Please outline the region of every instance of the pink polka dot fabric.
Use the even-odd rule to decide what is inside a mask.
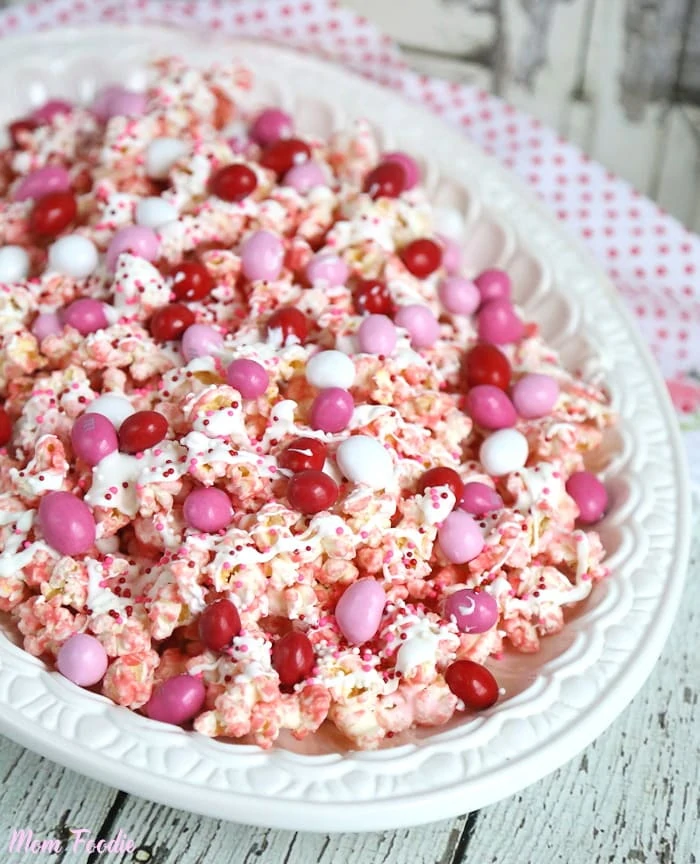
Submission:
[[[0,37],[55,27],[110,22],[129,24],[166,23],[172,26],[207,28],[227,34],[263,38],[314,53],[346,66],[429,107],[526,181],[572,233],[581,236],[608,272],[631,309],[662,370],[687,435],[694,479],[700,481],[700,239],[647,199],[535,120],[486,92],[459,84],[419,75],[409,70],[392,40],[365,19],[329,0],[162,0],[39,0],[0,12]]]

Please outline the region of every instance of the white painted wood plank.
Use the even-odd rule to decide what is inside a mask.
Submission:
[[[656,864],[691,864],[700,858],[700,725],[697,720],[700,691],[697,657],[700,646],[700,531],[696,531],[695,549],[682,605],[668,644],[648,682],[621,717],[578,758],[512,799],[480,811],[467,860],[476,864],[523,864],[527,862],[566,862],[570,864],[593,864],[597,862]]]

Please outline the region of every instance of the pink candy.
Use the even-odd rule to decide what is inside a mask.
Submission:
[[[515,425],[517,416],[514,406],[505,392],[499,388],[491,385],[477,385],[469,390],[467,397],[467,411],[476,424],[485,429],[493,430],[511,427]]]
[[[608,498],[606,488],[593,473],[586,471],[580,471],[571,475],[566,484],[566,491],[575,502],[579,510],[579,521],[585,524],[593,524],[602,518],[608,506]]]
[[[409,190],[413,188],[419,183],[421,174],[417,161],[410,155],[402,151],[394,151],[383,155],[381,159],[383,163],[390,162],[399,164],[403,167],[405,174],[405,182],[404,189]]]
[[[184,502],[183,513],[186,523],[192,528],[201,532],[214,533],[226,528],[230,523],[233,517],[233,509],[228,495],[222,490],[212,487],[207,488],[196,488],[189,493]]]
[[[380,314],[371,314],[363,319],[357,331],[357,339],[360,352],[371,354],[389,356],[393,353],[397,342],[397,334],[395,325],[388,316]]]
[[[462,265],[462,250],[457,241],[444,235],[438,235],[437,238],[443,250],[442,259],[442,265],[449,275],[455,275],[459,273]]]
[[[271,281],[277,279],[281,271],[284,258],[284,248],[281,238],[269,231],[261,230],[253,233],[244,241],[240,251],[242,271],[246,278],[252,281]]]
[[[524,325],[517,316],[510,302],[504,299],[496,299],[486,302],[480,309],[478,315],[478,335],[482,341],[500,345],[516,342],[522,338],[524,331]]]
[[[343,259],[331,253],[320,253],[311,258],[306,267],[306,277],[311,285],[315,285],[320,283],[324,283],[330,286],[337,286],[344,285],[349,275],[349,269]]]
[[[91,510],[82,500],[68,492],[56,491],[45,494],[41,499],[38,510],[38,522],[47,544],[62,555],[76,556],[86,553],[94,546],[96,535],[96,526]]]
[[[71,431],[71,441],[74,453],[89,465],[94,466],[111,453],[118,449],[118,439],[114,426],[111,421],[99,413],[92,412],[84,414],[76,420]]]
[[[145,93],[133,91],[117,85],[103,88],[97,95],[92,106],[93,113],[102,121],[106,121],[116,116],[125,116],[132,117],[141,116],[145,111],[147,100]]]
[[[223,336],[211,326],[195,324],[187,328],[183,334],[180,347],[185,360],[189,362],[198,357],[211,356],[215,354],[223,347],[224,341]]]
[[[280,139],[291,137],[293,130],[293,121],[290,115],[280,109],[270,108],[260,112],[252,123],[249,134],[252,140],[264,147],[271,145]]]
[[[305,194],[315,187],[327,185],[326,178],[320,166],[316,162],[309,161],[294,166],[287,171],[283,178],[282,185],[291,187],[301,194]]]
[[[444,614],[447,619],[454,618],[460,632],[467,633],[482,633],[488,631],[495,625],[498,619],[498,607],[495,599],[488,593],[484,591],[477,592],[470,589],[462,589],[450,594],[445,603]]]
[[[411,304],[399,307],[394,319],[397,326],[401,327],[407,330],[410,336],[412,347],[420,349],[432,347],[439,336],[440,331],[439,324],[429,307],[422,304]]]
[[[459,276],[450,276],[438,285],[438,296],[445,309],[453,314],[470,315],[476,311],[480,303],[480,297],[479,292],[475,284],[469,280]]]
[[[503,501],[500,495],[493,489],[485,484],[478,482],[469,482],[464,485],[462,496],[458,506],[466,512],[475,516],[480,517],[487,513],[501,509],[503,506]]]
[[[555,379],[548,375],[534,373],[523,376],[512,388],[512,399],[516,410],[522,418],[531,419],[542,417],[550,413],[556,403],[559,396],[559,386]]]
[[[40,343],[49,336],[61,334],[63,326],[59,317],[56,313],[40,313],[34,320],[31,326],[31,331]]]
[[[511,300],[511,277],[504,271],[496,268],[483,271],[474,281],[481,297],[481,301],[485,303],[492,300]]]
[[[372,578],[362,578],[350,585],[344,592],[336,605],[335,614],[336,621],[341,632],[350,644],[361,644],[371,639],[377,633],[386,602],[386,595],[380,583]]]
[[[160,241],[153,229],[143,226],[131,226],[120,229],[114,236],[108,247],[105,258],[106,267],[112,273],[115,269],[119,255],[126,252],[149,261],[155,261],[158,257],[160,250]]]
[[[201,679],[185,674],[168,679],[157,687],[144,709],[148,717],[154,720],[174,725],[182,725],[195,717],[201,710],[204,704],[206,693],[205,687]]]
[[[37,200],[50,193],[68,191],[71,187],[70,176],[64,167],[53,165],[47,165],[32,172],[21,180],[14,192],[14,200],[19,202],[31,199]]]
[[[65,100],[57,99],[49,100],[38,108],[31,112],[30,117],[39,124],[50,124],[56,116],[70,114],[73,110],[73,105]]]
[[[311,428],[329,433],[337,433],[346,428],[350,421],[354,408],[354,401],[352,396],[347,390],[337,387],[331,387],[322,391],[314,400],[311,407],[310,418]]]
[[[455,564],[464,564],[476,558],[484,548],[484,538],[478,525],[472,517],[462,510],[458,509],[449,514],[438,530],[438,543],[447,560]]]
[[[60,312],[60,319],[64,326],[71,326],[84,336],[107,327],[108,325],[104,304],[100,301],[90,298],[82,298],[72,302]]]
[[[97,684],[104,676],[108,666],[108,659],[105,649],[96,637],[83,633],[74,633],[60,648],[57,655],[57,668],[60,673],[78,686],[87,687]]]
[[[227,383],[238,391],[244,399],[255,399],[262,395],[267,389],[269,382],[269,376],[263,366],[256,361],[244,358],[240,358],[232,361],[227,370]]]

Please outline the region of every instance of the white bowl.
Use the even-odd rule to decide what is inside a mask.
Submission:
[[[466,257],[475,272],[487,265],[505,265],[513,276],[517,299],[542,326],[547,339],[561,350],[564,362],[605,378],[621,423],[607,443],[605,473],[612,500],[611,512],[599,528],[611,558],[612,576],[594,589],[588,601],[572,611],[563,633],[545,639],[539,655],[510,655],[495,667],[507,694],[493,709],[438,731],[424,731],[378,752],[343,752],[329,732],[298,743],[289,738],[267,753],[254,746],[221,742],[148,720],[74,686],[21,649],[11,626],[0,635],[0,731],[35,751],[104,782],[164,803],[211,816],[265,826],[314,831],[387,829],[445,818],[487,805],[522,789],[574,756],[615,719],[644,682],[660,652],[682,594],[689,544],[689,496],[677,423],[660,376],[608,280],[592,260],[513,177],[433,115],[342,69],[269,45],[201,37],[164,28],[97,28],[51,32],[0,43],[4,83],[2,120],[9,120],[51,95],[86,100],[107,80],[143,86],[149,58],[174,52],[197,64],[236,60],[248,65],[257,76],[250,104],[278,102],[293,111],[302,131],[325,133],[359,115],[370,119],[388,148],[400,147],[423,157],[428,184],[437,200],[457,206],[466,217]]]

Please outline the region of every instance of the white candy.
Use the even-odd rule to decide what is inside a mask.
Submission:
[[[69,276],[76,279],[82,279],[92,274],[98,266],[99,260],[98,250],[93,242],[87,238],[77,234],[73,234],[61,238],[50,246],[48,256],[48,270]]]
[[[172,204],[165,200],[159,197],[148,197],[139,200],[136,209],[136,218],[137,224],[154,229],[157,229],[178,219],[178,212]]]
[[[336,350],[325,350],[312,357],[307,363],[305,372],[307,381],[313,386],[322,389],[334,387],[349,389],[355,381],[355,369],[353,361],[348,355]]]
[[[434,229],[436,233],[455,240],[463,240],[464,236],[465,226],[464,218],[460,212],[454,208],[448,207],[436,207],[434,210]]]
[[[355,483],[364,483],[374,489],[383,489],[390,485],[394,475],[394,469],[391,456],[381,443],[375,439],[365,436],[352,436],[340,444],[336,453],[336,461],[344,476]]]
[[[148,147],[146,152],[145,161],[146,174],[153,179],[165,179],[174,163],[183,157],[187,152],[187,147],[181,140],[173,138],[163,137],[154,139]]]
[[[117,394],[109,393],[98,397],[87,406],[86,413],[98,413],[109,419],[117,430],[118,430],[126,418],[135,413],[134,409],[126,398]]]
[[[481,462],[486,471],[493,476],[502,476],[524,467],[528,457],[529,449],[527,440],[523,434],[512,428],[497,430],[487,437],[480,447],[479,456]]]
[[[14,245],[0,247],[0,283],[12,283],[19,282],[27,278],[30,268],[30,262],[28,254],[22,247]]]

